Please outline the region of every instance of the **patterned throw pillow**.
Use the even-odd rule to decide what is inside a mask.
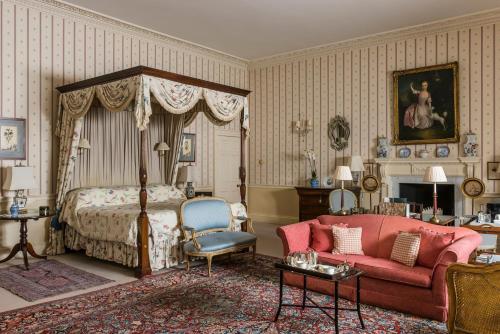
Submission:
[[[334,247],[332,251],[333,254],[347,254],[364,255],[362,248],[361,238],[362,234],[362,227],[352,228],[340,227],[336,226],[332,226],[332,230],[334,242]]]
[[[392,250],[391,254],[390,259],[406,265],[412,267],[414,266],[418,256],[420,245],[421,238],[419,233],[400,232],[396,238]]]

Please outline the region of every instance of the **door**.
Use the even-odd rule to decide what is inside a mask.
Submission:
[[[215,138],[214,180],[214,195],[226,199],[229,203],[240,202],[240,190],[239,186],[240,182],[239,176],[240,156],[240,136],[238,132],[228,132],[222,130],[216,131]]]

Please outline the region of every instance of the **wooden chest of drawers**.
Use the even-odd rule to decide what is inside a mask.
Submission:
[[[329,193],[336,188],[322,188],[300,187],[295,187],[297,192],[299,196],[299,220],[302,221],[316,218],[321,215],[329,214]],[[358,199],[358,204],[361,189],[358,187],[345,187],[354,193]]]

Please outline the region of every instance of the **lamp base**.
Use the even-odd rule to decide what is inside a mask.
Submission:
[[[435,224],[439,224],[441,222],[439,218],[435,215],[433,216],[429,219],[429,223]]]
[[[340,210],[336,212],[335,211],[335,215],[340,216],[345,216],[350,214],[347,210],[343,209],[341,210]]]

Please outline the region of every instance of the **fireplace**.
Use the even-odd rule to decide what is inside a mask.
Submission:
[[[406,198],[410,202],[422,203],[424,208],[433,207],[433,184],[419,183],[399,183],[399,197]],[[444,215],[455,215],[455,184],[437,184],[438,202],[438,208],[442,209]]]

